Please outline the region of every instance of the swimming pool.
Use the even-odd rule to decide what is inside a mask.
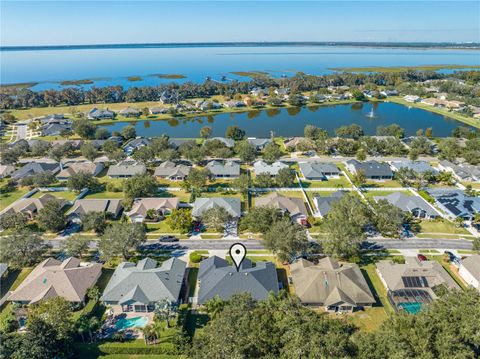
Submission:
[[[410,303],[399,303],[398,306],[399,309],[402,309],[411,314],[415,314],[419,312],[422,308],[422,303],[416,302],[412,302]]]
[[[126,318],[122,318],[118,320],[115,324],[115,329],[118,330],[122,330],[135,327],[139,327],[141,328],[146,326],[148,322],[148,318],[140,316],[141,317]]]

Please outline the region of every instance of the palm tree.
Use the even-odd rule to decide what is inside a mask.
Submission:
[[[143,333],[144,337],[145,344],[149,344],[150,340],[155,337],[156,334],[155,331],[153,324],[148,324],[150,325],[147,325],[141,329]]]
[[[205,307],[207,312],[211,317],[213,320],[219,312],[221,312],[225,305],[225,303],[219,296],[215,296],[215,297],[211,299],[205,303]]]

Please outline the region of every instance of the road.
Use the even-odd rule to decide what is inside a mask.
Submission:
[[[455,249],[472,250],[472,242],[467,240],[451,239],[414,239],[400,240],[380,239],[378,240],[371,240],[364,243],[364,248],[381,249]],[[255,250],[258,249],[264,249],[260,241],[251,239],[247,240],[229,240],[225,239],[217,240],[200,240],[184,240],[174,243],[162,243],[162,248],[180,249],[187,250],[228,250],[232,244],[239,242],[243,243],[247,249]],[[56,249],[60,246],[61,240],[56,239],[47,241]],[[93,240],[90,244],[90,248],[97,248],[97,242]],[[150,241],[154,244],[159,242]]]

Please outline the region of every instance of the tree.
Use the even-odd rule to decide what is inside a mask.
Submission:
[[[183,183],[187,190],[191,191],[197,194],[201,193],[207,185],[207,181],[211,178],[211,173],[208,169],[204,168],[192,168],[190,172]]]
[[[358,255],[359,247],[361,243],[366,237],[364,231],[364,226],[369,222],[369,218],[367,208],[358,197],[351,193],[347,193],[339,200],[332,203],[330,211],[321,225],[328,234],[327,240],[322,240],[321,244],[326,254],[330,254],[342,258],[348,258]]]
[[[60,162],[63,158],[67,156],[67,154],[64,147],[62,146],[55,146],[50,149],[48,153],[48,157],[56,161],[56,162]]]
[[[458,156],[459,156],[461,151],[456,139],[452,138],[447,138],[441,140],[438,146],[440,153],[439,157],[443,159],[446,159],[450,161],[456,161]]]
[[[270,173],[261,173],[257,175],[255,179],[255,183],[256,187],[263,188],[269,188],[273,186],[274,185],[274,181],[271,176]]]
[[[210,138],[212,134],[212,127],[208,126],[203,126],[200,130],[200,137],[206,139]]]
[[[89,212],[82,215],[81,219],[83,230],[88,231],[93,231],[97,234],[103,234],[106,227],[106,221],[104,212]]]
[[[66,227],[67,221],[66,217],[63,211],[62,206],[59,201],[55,200],[51,200],[45,204],[43,208],[39,211],[37,217],[37,221],[40,227],[41,228],[48,231],[57,232],[64,229]]]
[[[385,199],[381,199],[376,202],[372,203],[374,214],[372,217],[372,221],[383,236],[390,237],[399,238],[402,230],[402,225],[404,224],[405,216],[402,210],[390,203]]]
[[[235,151],[243,163],[244,162],[249,163],[255,160],[256,154],[256,148],[247,141],[240,141],[242,142],[237,142],[235,146]]]
[[[354,185],[358,187],[363,187],[361,186],[365,185],[367,180],[365,175],[365,171],[360,169],[361,170],[356,171],[356,173],[352,175],[352,181]]]
[[[132,156],[135,160],[147,165],[152,162],[155,161],[155,154],[152,148],[148,147],[149,146],[145,146],[138,149],[134,152]]]
[[[240,174],[240,176],[233,181],[233,187],[241,193],[243,198],[246,199],[248,198],[249,189],[250,185],[250,178],[248,174],[242,173],[244,174]]]
[[[171,326],[170,321],[176,317],[178,312],[178,306],[177,302],[172,301],[167,298],[165,298],[155,303],[155,315],[158,320],[166,322],[168,328]]]
[[[254,233],[260,233],[264,234],[271,228],[273,224],[279,221],[284,218],[284,214],[276,208],[272,207],[261,206],[259,207],[252,207],[245,216],[243,216],[240,223],[240,227]]]
[[[192,224],[192,217],[190,209],[173,209],[171,213],[166,220],[170,228],[180,231],[180,233],[187,233],[191,230]]]
[[[1,237],[0,238],[0,261],[8,263],[11,268],[21,268],[34,265],[40,260],[50,247],[50,245],[44,242],[38,233],[34,233],[26,229],[21,229],[10,235]]]
[[[119,150],[119,146],[117,142],[112,140],[106,140],[102,147],[103,150],[107,155],[115,152],[115,151]]]
[[[213,207],[206,210],[202,213],[201,218],[202,222],[207,228],[211,228],[216,231],[221,231],[224,229],[226,222],[232,220],[232,216],[229,214],[225,208],[220,206],[214,205]]]
[[[158,185],[155,179],[151,176],[147,174],[138,174],[124,181],[123,188],[124,194],[126,199],[132,199],[142,197],[152,197],[157,193]]]
[[[44,171],[27,177],[23,178],[20,182],[22,186],[37,187],[45,187],[50,185],[53,183],[57,182],[55,175],[51,172]]]
[[[336,129],[335,130],[336,135],[339,137],[357,139],[363,136],[364,134],[362,127],[356,124],[352,124],[350,125],[342,126]]]
[[[226,131],[225,136],[234,140],[242,140],[245,136],[245,131],[244,131],[237,126],[228,126]]]
[[[426,129],[425,132],[425,137],[430,138],[434,137],[433,136],[433,131],[431,127],[430,127]]]
[[[276,143],[272,142],[266,145],[263,152],[262,158],[267,162],[272,163],[276,161],[282,156],[282,152],[280,148]]]
[[[67,181],[67,186],[69,190],[77,192],[81,192],[82,190],[87,188],[92,191],[97,189],[101,186],[99,182],[92,174],[82,171],[71,174]]]
[[[224,308],[227,303],[227,302],[222,299],[218,296],[215,296],[206,302],[204,305],[206,311],[209,315],[211,319],[215,319],[215,318]]]
[[[30,307],[27,319],[27,329],[32,321],[38,319],[45,321],[45,323],[52,325],[56,328],[58,337],[64,339],[69,339],[72,333],[74,324],[73,317],[72,305],[63,298],[59,296],[47,299],[46,299],[33,306]]]
[[[27,219],[26,218],[22,213],[16,212],[9,212],[11,213],[6,213],[1,216],[0,219],[0,228],[3,229],[17,229],[17,230],[21,229],[25,227],[27,223]]]
[[[361,148],[357,151],[356,155],[356,159],[360,161],[365,161],[367,157],[367,153],[366,153],[365,149]]]
[[[136,131],[135,126],[129,125],[124,127],[123,127],[120,132],[122,137],[126,140],[132,139],[136,137]]]
[[[314,140],[316,140],[329,137],[327,131],[317,127],[313,125],[306,125],[304,129],[304,136],[309,139]]]
[[[40,141],[36,141],[31,147],[31,149],[30,149],[33,156],[44,156],[47,154],[51,147],[51,145],[49,142],[38,140]]]
[[[377,127],[376,132],[377,136],[393,136],[397,138],[403,138],[405,135],[405,130],[397,124],[391,124],[393,125],[383,126],[379,126]]]
[[[100,140],[104,140],[110,137],[110,133],[109,132],[106,128],[102,127],[100,127],[96,129],[94,135],[95,139]]]
[[[75,120],[73,123],[73,129],[75,133],[79,136],[84,139],[93,139],[95,135],[96,127],[96,126],[85,119],[81,119],[79,120]]]
[[[65,239],[62,243],[62,249],[65,254],[69,256],[76,257],[82,257],[83,254],[87,252],[89,247],[90,241],[87,237],[82,237],[77,235],[73,235]]]
[[[146,241],[145,226],[141,223],[114,223],[106,228],[104,235],[100,239],[99,244],[99,248],[102,258],[109,260],[120,255],[123,259],[127,259],[130,257],[129,252],[136,249]]]
[[[299,224],[293,224],[289,218],[284,218],[284,219],[274,222],[268,231],[264,235],[262,242],[266,248],[271,250],[275,253],[281,261],[291,261],[306,251],[308,243],[308,239],[305,230]]]
[[[280,188],[292,187],[295,181],[295,173],[292,169],[288,168],[284,168],[280,169],[275,177],[275,181]]]
[[[81,146],[80,151],[82,155],[83,156],[89,160],[93,162],[97,157],[98,155],[98,151],[92,143],[86,143]]]

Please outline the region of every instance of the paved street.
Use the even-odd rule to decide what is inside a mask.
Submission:
[[[472,242],[467,240],[449,239],[414,239],[400,240],[381,239],[364,242],[364,247],[375,249],[439,249],[463,249],[467,250],[472,249]],[[191,250],[226,250],[233,244],[239,242],[243,243],[247,249],[265,249],[259,240],[248,240],[244,239],[234,240],[229,239],[211,240],[198,239],[196,240],[184,240],[174,243],[162,243],[160,247],[165,248]],[[60,246],[61,240],[56,239],[48,241],[55,249]],[[97,248],[97,241],[91,241],[90,248]],[[160,245],[158,242],[151,241],[147,243],[156,243]]]

